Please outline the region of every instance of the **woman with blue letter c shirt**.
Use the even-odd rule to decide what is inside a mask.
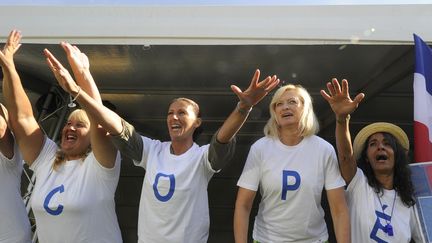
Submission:
[[[117,243],[122,242],[121,235],[115,212],[114,196],[120,172],[120,155],[106,136],[106,131],[95,122],[91,114],[79,109],[71,113],[61,133],[61,141],[59,146],[45,135],[34,117],[31,103],[25,92],[14,64],[13,55],[19,48],[21,36],[20,32],[14,30],[9,37],[6,47],[7,70],[9,74],[3,79],[3,93],[9,113],[11,127],[24,160],[36,174],[36,182],[32,193],[31,204],[35,216],[37,228],[37,234],[39,242],[85,243],[89,242],[102,243]],[[66,43],[61,43],[83,92],[91,94],[97,102],[101,102],[99,93],[90,74],[87,57],[76,48]],[[57,79],[68,73],[46,49],[47,62]],[[75,100],[80,95],[79,91],[73,94]]]

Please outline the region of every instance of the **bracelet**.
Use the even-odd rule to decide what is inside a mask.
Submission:
[[[73,98],[71,102],[72,102],[76,101],[79,96],[81,91],[81,87],[79,86],[78,85],[78,90],[77,95]]]
[[[350,120],[350,114],[349,114],[344,118],[340,119],[336,118],[336,122],[340,124],[344,124],[346,122]]]
[[[240,113],[244,115],[248,114],[252,109],[253,108],[252,105],[249,109],[245,109],[240,107],[240,102],[241,102],[240,100],[237,104],[236,108],[238,111]]]

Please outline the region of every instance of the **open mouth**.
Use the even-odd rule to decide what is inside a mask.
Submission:
[[[177,130],[181,129],[181,126],[177,124],[173,124],[172,126],[171,124],[171,129],[173,130]]]
[[[290,117],[294,115],[291,113],[284,113],[283,115],[282,113],[282,118]]]
[[[377,161],[384,161],[388,159],[388,156],[386,155],[377,155],[376,158]]]
[[[66,136],[66,141],[73,141],[77,140],[77,136],[76,135],[72,135],[70,134]]]

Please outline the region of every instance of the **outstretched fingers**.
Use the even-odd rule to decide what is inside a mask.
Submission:
[[[48,49],[44,49],[44,54],[47,60],[47,62],[51,69],[54,71],[57,69],[58,70],[64,67],[62,65]]]
[[[22,37],[21,32],[17,30],[13,30],[10,34],[8,38],[7,45],[11,45],[12,47],[13,52],[16,52],[19,48],[21,46],[20,42]]]
[[[332,98],[325,90],[320,90],[320,93],[323,98],[328,102],[330,102]]]
[[[336,92],[332,83],[333,82],[327,82],[326,85],[328,91],[330,95],[330,96],[334,96]]]
[[[269,79],[269,80],[266,84],[264,88],[264,91],[268,93],[269,92],[271,91],[279,84],[280,80],[281,79],[278,79],[276,75],[273,75],[271,79]]]
[[[250,86],[253,87],[257,87],[259,83],[260,71],[261,70],[257,69],[256,70],[251,81],[251,82]]]
[[[343,91],[341,91],[341,87],[337,79],[335,78],[333,78],[332,81],[332,85],[335,92],[335,94],[339,94]]]
[[[342,94],[346,95],[345,96],[349,97],[349,90],[348,81],[345,79],[343,79],[342,82]]]
[[[358,106],[359,103],[364,99],[365,95],[364,93],[360,93],[354,98],[353,102]]]
[[[230,87],[233,92],[239,97],[241,97],[242,93],[242,91],[239,87],[235,85],[231,85]]]

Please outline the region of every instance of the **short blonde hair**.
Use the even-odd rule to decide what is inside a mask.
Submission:
[[[70,113],[70,115],[68,117],[67,121],[74,119],[84,123],[89,127],[90,127],[90,121],[86,112],[82,109],[77,109]]]
[[[303,111],[301,116],[299,125],[300,135],[305,137],[317,134],[319,130],[319,123],[317,118],[314,112],[312,103],[312,99],[310,95],[305,88],[300,85],[288,84],[279,88],[275,93],[272,98],[270,105],[269,104],[270,117],[266,124],[264,128],[264,134],[269,137],[278,138],[279,136],[279,126],[277,123],[275,110],[276,104],[280,99],[283,94],[287,91],[293,90],[297,92],[301,101],[303,105]]]

